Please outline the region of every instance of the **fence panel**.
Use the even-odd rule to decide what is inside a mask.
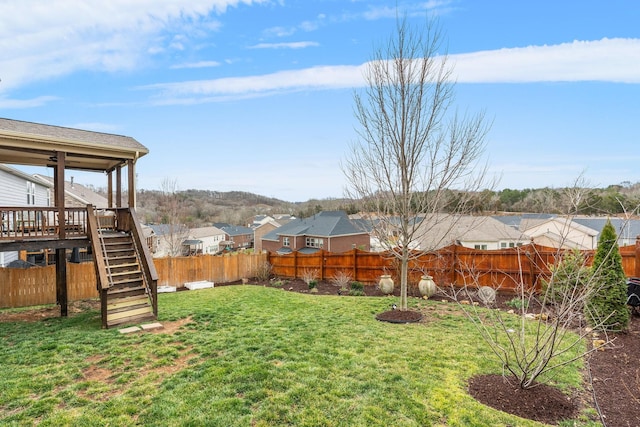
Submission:
[[[253,277],[258,266],[266,261],[266,254],[240,254],[219,256],[207,255],[192,257],[184,257],[153,259],[159,278],[158,285],[167,285],[181,287],[187,282],[207,280],[217,283],[233,282],[245,277]],[[43,267],[33,267],[26,269],[0,268],[0,308],[21,307],[56,303],[56,274],[54,264]],[[96,284],[95,267],[92,262],[67,263],[67,287],[69,301],[99,297]]]
[[[268,261],[271,265],[273,274],[285,278],[300,278],[306,269],[316,270],[318,279],[329,280],[341,271],[350,274],[353,279],[369,285],[376,284],[381,274],[391,274],[397,280],[399,276],[399,264],[389,253],[373,253],[355,249],[344,253],[333,253],[321,251],[315,254],[295,254],[280,255],[260,253],[256,254],[205,255],[192,257],[180,257],[153,259],[159,278],[158,285],[183,287],[186,282],[208,280],[217,283],[235,282],[243,278],[254,277],[259,266]],[[505,290],[514,290],[520,284],[539,289],[550,273],[550,266],[556,262],[560,253],[557,249],[533,245],[491,251],[471,249],[454,245],[427,254],[416,254],[409,264],[409,281],[411,285],[417,284],[422,274],[430,274],[439,286],[457,285],[488,286]],[[0,308],[48,304],[56,303],[55,266],[21,269],[0,268]],[[88,262],[79,264],[67,263],[67,276],[68,296],[71,301],[97,297],[94,263]],[[640,276],[640,244],[620,248],[624,272],[628,276]],[[588,266],[592,262],[594,251],[585,251]]]

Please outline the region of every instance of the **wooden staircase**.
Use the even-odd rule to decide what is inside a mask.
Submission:
[[[142,267],[132,236],[130,232],[99,230],[103,258],[109,285],[106,291],[106,327],[142,322],[152,320],[156,318],[146,284]]]
[[[158,311],[157,284],[158,278],[152,258],[134,208],[111,208],[99,215],[94,207],[87,205],[87,229],[93,251],[98,293],[100,294],[102,327],[107,328],[118,325],[137,323],[157,319]]]

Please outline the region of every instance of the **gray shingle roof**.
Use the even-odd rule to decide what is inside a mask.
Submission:
[[[329,237],[360,234],[365,233],[350,221],[345,211],[324,211],[307,218],[294,219],[289,222],[265,235],[262,239],[269,240],[278,240],[278,236],[308,236]]]
[[[148,152],[147,148],[133,138],[125,136],[84,130],[22,121],[0,118],[0,130],[36,135],[53,138],[69,140],[79,142],[84,142],[135,149],[141,152]]]

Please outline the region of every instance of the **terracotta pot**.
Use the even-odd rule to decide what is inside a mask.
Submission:
[[[379,288],[382,293],[387,294],[392,294],[394,290],[394,284],[393,280],[390,275],[383,275],[380,277],[379,284]]]
[[[427,275],[423,275],[420,280],[418,284],[419,291],[422,296],[431,297],[436,293],[436,286],[432,276]]]

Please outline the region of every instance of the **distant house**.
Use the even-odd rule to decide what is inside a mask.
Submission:
[[[224,231],[216,227],[211,226],[209,227],[203,227],[190,229],[188,235],[187,240],[197,241],[200,242],[200,249],[202,254],[217,254],[220,250],[220,244],[226,240],[226,235]]]
[[[468,248],[486,250],[494,250],[515,247],[530,243],[529,236],[489,216],[481,216],[438,214],[440,215],[427,216],[423,218],[416,234],[419,238],[413,244],[416,249],[423,250],[433,250],[453,244],[457,244]]]
[[[252,228],[248,227],[233,225],[226,223],[214,223],[213,226],[218,228],[225,233],[225,241],[220,243],[220,249],[232,250],[252,248],[254,243],[253,241],[254,231]]]
[[[255,217],[251,227],[254,231],[254,236],[253,240],[254,244],[254,248],[256,252],[262,252],[263,249],[262,244],[262,239],[265,235],[296,218],[294,216],[282,214],[284,215],[274,215],[273,217],[264,215],[259,215]]]
[[[47,186],[34,177],[19,170],[0,163],[0,206],[21,207],[19,206],[31,207],[38,206],[47,207],[51,205],[51,201],[52,195]],[[0,267],[4,267],[19,259],[19,252],[0,252]],[[9,229],[11,219],[3,212],[0,221],[0,226],[2,231]],[[22,220],[28,221],[33,219],[26,218]]]
[[[354,248],[358,248],[368,251],[370,247],[370,240],[369,233],[360,229],[352,222],[344,211],[324,211],[307,218],[295,219],[268,233],[262,237],[262,248],[270,252],[281,253],[289,253],[296,251],[303,253],[312,253],[322,250],[339,253],[348,251]]]
[[[155,236],[156,250],[152,252],[154,258],[181,256],[184,250],[184,243],[187,239],[189,234],[189,230],[186,226],[177,224],[149,224],[148,227],[151,228],[153,236]]]
[[[640,220],[633,218],[628,219],[620,218],[593,217],[581,216],[576,216],[573,221],[594,230],[598,232],[596,239],[599,239],[600,233],[608,220],[610,220],[616,231],[618,239],[618,246],[625,246],[634,245],[638,236],[640,236]]]
[[[72,176],[70,181],[65,181],[65,205],[68,207],[86,207],[87,205],[91,205],[97,208],[107,208],[108,204],[107,198],[97,193],[91,189],[81,184],[75,183]],[[52,193],[54,186],[53,178],[39,174],[35,174],[34,177],[49,188]]]
[[[598,243],[597,238],[599,231],[580,224],[574,221],[569,217],[555,217],[545,220],[526,223],[522,223],[520,227],[523,233],[531,237],[532,241],[539,245],[550,247],[565,249],[573,249],[588,250],[595,249]]]

